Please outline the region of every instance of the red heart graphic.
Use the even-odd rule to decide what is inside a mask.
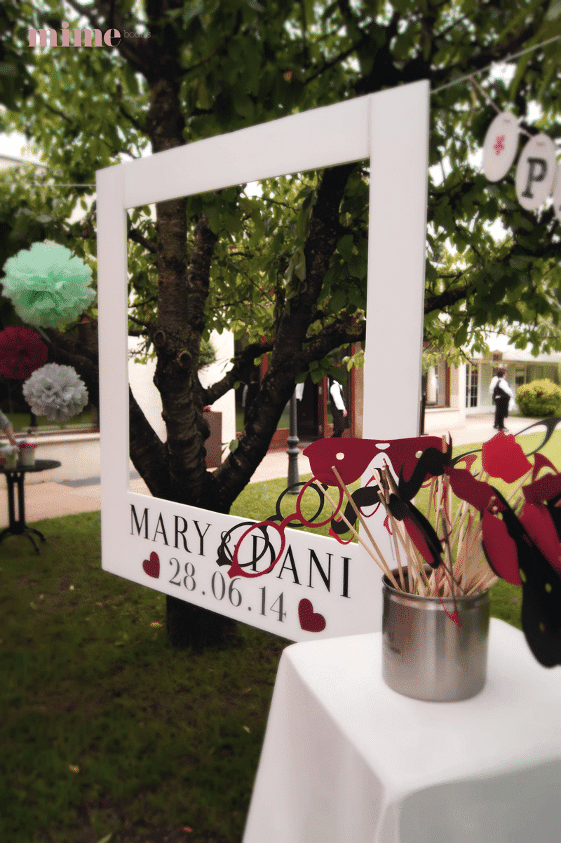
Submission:
[[[143,561],[143,569],[146,574],[154,578],[159,578],[160,570],[160,563],[158,554],[155,552],[151,552],[149,559]]]
[[[314,613],[311,601],[307,599],[302,599],[299,603],[298,610],[300,625],[302,629],[311,632],[321,632],[326,627],[326,619],[319,613]]]

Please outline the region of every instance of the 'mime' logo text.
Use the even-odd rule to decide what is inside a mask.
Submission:
[[[121,33],[115,29],[109,29],[103,33],[98,29],[74,29],[72,42],[69,22],[62,22],[62,29],[60,46],[65,47],[93,47],[100,47],[104,45],[115,48],[121,41]],[[57,29],[41,29],[37,30],[29,28],[28,32],[29,46],[34,47],[38,46],[47,47],[47,32],[49,36],[49,47],[55,47],[59,46]]]

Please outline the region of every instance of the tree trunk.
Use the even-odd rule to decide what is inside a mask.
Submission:
[[[181,600],[173,596],[166,595],[166,626],[168,638],[172,646],[179,649],[186,648],[202,649],[208,647],[224,647],[230,642],[231,638],[237,627],[237,622],[227,617]]]
[[[165,444],[160,443],[135,401],[131,401],[131,457],[154,495],[171,500],[215,510],[220,507],[214,488],[212,475],[206,469],[204,443],[209,434],[209,427],[203,413],[203,398],[197,375],[199,350],[204,323],[204,311],[208,290],[210,264],[216,238],[212,233],[205,218],[201,218],[196,230],[192,251],[188,255],[186,202],[182,197],[156,204],[156,219],[158,246],[156,258],[158,274],[158,328],[153,338],[157,354],[155,382],[161,396],[167,435]],[[169,68],[179,68],[179,46],[175,38],[168,38],[166,55],[153,68],[154,77],[149,80],[151,103],[147,124],[154,154],[182,145],[185,124],[179,100],[179,89],[172,81],[180,77],[179,71],[169,74]],[[175,648],[221,646],[229,642],[236,625],[233,620],[167,595],[166,607],[168,640]]]

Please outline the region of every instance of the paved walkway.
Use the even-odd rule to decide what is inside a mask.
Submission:
[[[27,523],[46,518],[52,518],[75,513],[99,510],[101,503],[101,492],[99,478],[87,478],[82,481],[52,482],[36,483],[27,485],[25,502]],[[426,433],[441,435],[450,431],[454,445],[460,445],[484,441],[494,434],[492,413],[469,417],[464,425],[450,428],[445,431],[441,429],[438,417],[427,416],[426,421]],[[252,483],[273,479],[287,477],[288,455],[282,450],[268,453],[252,477]],[[516,433],[537,420],[511,417],[508,421],[509,431]],[[7,497],[5,491],[0,491],[0,525],[8,524]],[[131,490],[140,493],[149,493],[142,479],[131,480]],[[298,460],[299,474],[303,475],[310,472],[308,461],[301,453]]]

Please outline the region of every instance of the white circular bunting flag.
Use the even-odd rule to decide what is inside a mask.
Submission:
[[[546,134],[540,134],[531,138],[524,148],[519,159],[516,174],[516,188],[518,200],[522,207],[528,210],[536,210],[544,203],[552,191],[556,164],[556,153],[553,141]]]
[[[484,143],[483,152],[482,169],[489,181],[494,182],[498,181],[506,175],[514,161],[517,151],[519,136],[519,128],[516,117],[511,112],[502,112],[493,120],[488,129]]]

